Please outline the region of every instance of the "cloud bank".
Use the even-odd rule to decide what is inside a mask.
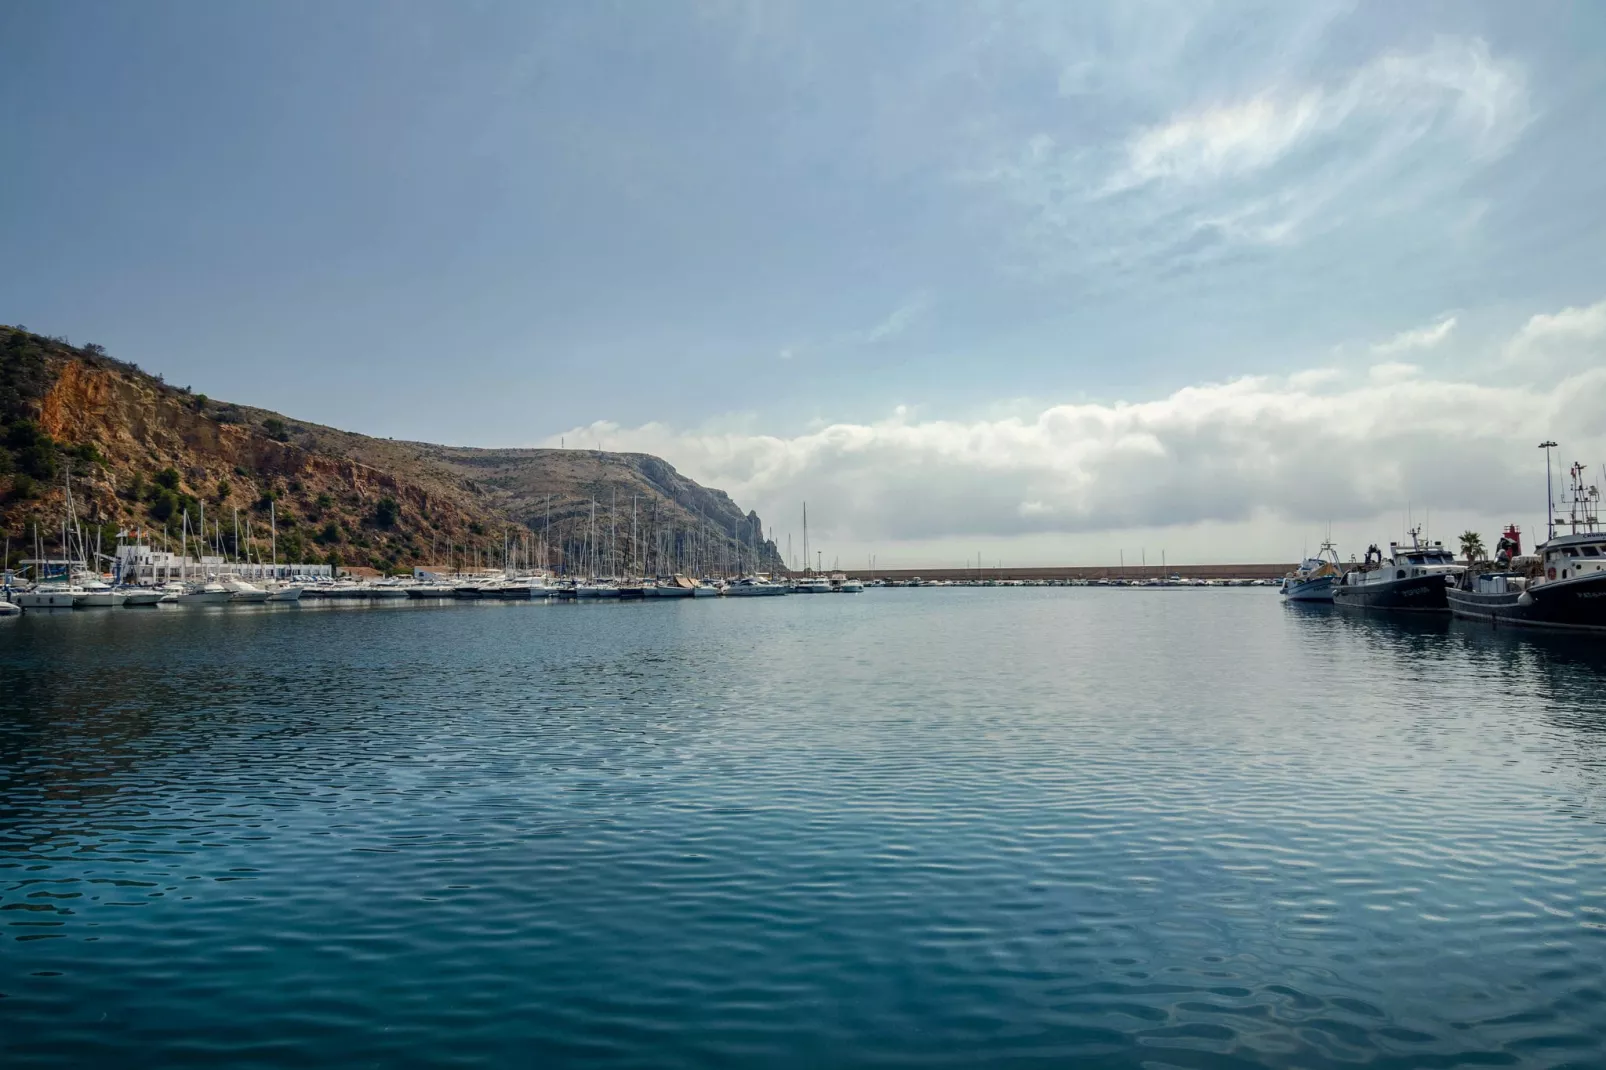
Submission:
[[[924,419],[903,408],[871,423],[835,423],[792,436],[599,423],[564,433],[581,441],[662,455],[695,479],[724,489],[768,518],[789,517],[808,499],[813,517],[829,518],[827,536],[850,546],[1167,530],[1262,521],[1291,530],[1396,515],[1409,503],[1438,512],[1497,518],[1542,507],[1542,464],[1531,447],[1543,437],[1557,438],[1567,454],[1597,465],[1606,455],[1606,358],[1587,311],[1573,309],[1550,318],[1536,317],[1512,339],[1556,335],[1566,323],[1575,346],[1572,374],[1479,382],[1390,361],[1356,369],[1323,368],[1195,385],[1149,401],[1051,404],[1032,416],[966,420]],[[1411,340],[1396,347],[1422,349],[1449,336],[1451,319]],[[1373,538],[1397,537],[1392,527]]]

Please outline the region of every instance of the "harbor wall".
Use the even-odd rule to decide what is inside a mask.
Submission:
[[[861,579],[909,580],[917,577],[927,580],[1006,580],[1123,579],[1138,580],[1176,575],[1187,579],[1279,579],[1297,567],[1295,563],[1258,563],[1246,564],[1115,566],[1074,566],[935,568],[840,570],[850,577]]]

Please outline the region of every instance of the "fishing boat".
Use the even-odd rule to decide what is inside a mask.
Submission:
[[[1568,630],[1606,632],[1606,534],[1599,530],[1598,509],[1600,494],[1597,486],[1584,484],[1584,467],[1576,463],[1571,470],[1570,516],[1566,521],[1551,520],[1547,540],[1531,555],[1521,555],[1520,532],[1510,525],[1498,544],[1495,561],[1482,568],[1470,568],[1447,594],[1451,612],[1458,618],[1487,621],[1492,624]],[[1555,535],[1554,528],[1565,524],[1572,529],[1566,534]]]
[[[1458,579],[1463,569],[1441,542],[1426,543],[1421,540],[1419,525],[1408,530],[1410,545],[1390,542],[1387,558],[1375,544],[1369,547],[1364,564],[1346,572],[1331,584],[1332,601],[1336,606],[1364,610],[1443,612],[1448,610],[1447,591]]]
[[[1282,581],[1281,594],[1290,601],[1315,602],[1333,602],[1332,585],[1344,572],[1333,543],[1324,540],[1317,555],[1304,560],[1299,567],[1285,576]]]

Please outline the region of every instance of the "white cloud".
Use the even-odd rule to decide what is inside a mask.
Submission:
[[[1592,341],[1606,337],[1606,300],[1584,307],[1568,307],[1554,314],[1537,314],[1533,315],[1507,346],[1508,355],[1519,357],[1534,352],[1565,344]]]
[[[1485,42],[1442,40],[1423,54],[1386,54],[1356,71],[1347,81],[1331,87],[1307,87],[1291,93],[1268,92],[1244,101],[1203,108],[1136,132],[1125,145],[1123,166],[1108,181],[1106,191],[1116,191],[1151,182],[1197,183],[1244,176],[1269,168],[1306,143],[1335,135],[1350,122],[1372,127],[1369,138],[1402,148],[1443,128],[1481,155],[1501,151],[1527,120],[1526,92],[1520,69],[1493,60]]]
[[[850,332],[841,339],[848,344],[870,345],[902,335],[927,314],[931,303],[929,294],[923,292],[914,295],[901,304],[875,325],[863,330]]]
[[[1154,181],[1196,182],[1249,173],[1272,164],[1320,124],[1329,124],[1334,120],[1321,92],[1308,92],[1286,103],[1265,96],[1176,118],[1162,125],[1141,131],[1127,143],[1125,165],[1106,183],[1105,192],[1115,192]]]
[[[1391,355],[1414,350],[1431,349],[1438,346],[1447,339],[1456,327],[1457,321],[1456,316],[1449,316],[1435,324],[1401,332],[1386,341],[1372,346],[1371,351],[1378,355]]]
[[[1050,404],[1031,415],[968,420],[921,419],[900,411],[877,423],[834,423],[793,436],[678,430],[657,423],[627,430],[608,423],[570,432],[571,437],[660,454],[699,481],[721,487],[768,518],[791,516],[803,499],[817,504],[821,534],[853,548],[943,538],[962,540],[1242,524],[1265,517],[1267,531],[1391,515],[1409,502],[1440,512],[1500,515],[1529,508],[1536,502],[1534,464],[1527,447],[1540,436],[1555,436],[1577,457],[1599,460],[1606,443],[1606,363],[1596,361],[1563,379],[1488,383],[1429,376],[1410,364],[1379,363],[1362,376],[1335,380],[1329,369],[1192,386],[1148,402]]]
[[[1162,258],[1188,263],[1220,257],[1233,247],[1286,245],[1337,229],[1354,220],[1420,215],[1422,206],[1446,209],[1445,231],[1464,231],[1472,215],[1446,206],[1463,188],[1468,170],[1506,153],[1532,117],[1524,70],[1515,62],[1495,58],[1481,39],[1441,38],[1423,52],[1383,54],[1334,81],[1296,82],[1283,75],[1251,94],[1185,106],[1110,143],[1041,131],[1018,142],[1015,152],[966,173],[967,179],[998,189],[1025,218],[1023,230],[1046,263],[1098,268]]]

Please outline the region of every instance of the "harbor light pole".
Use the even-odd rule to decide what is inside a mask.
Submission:
[[[1551,459],[1550,450],[1558,445],[1550,439],[1540,443],[1538,447],[1546,451],[1547,480],[1547,541],[1554,538],[1554,506],[1552,484]]]

